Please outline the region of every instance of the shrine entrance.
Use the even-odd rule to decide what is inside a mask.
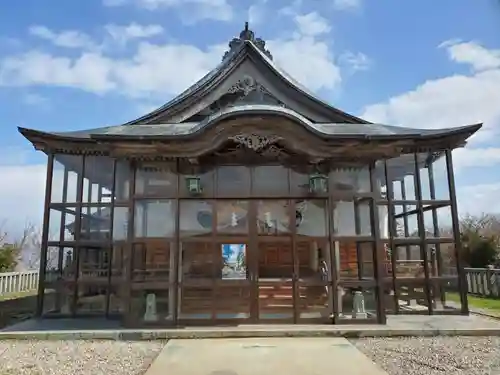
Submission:
[[[329,244],[326,225],[326,201],[309,202],[290,200],[257,199],[242,201],[220,200],[214,203],[216,208],[216,230],[210,238],[200,239],[194,245],[182,246],[182,264],[190,266],[192,271],[183,273],[185,277],[181,282],[179,319],[193,324],[205,324],[331,322],[332,304],[329,270]],[[211,277],[195,280],[194,273],[196,267],[201,273],[202,264],[209,268]],[[307,236],[313,227],[317,232],[315,236]]]

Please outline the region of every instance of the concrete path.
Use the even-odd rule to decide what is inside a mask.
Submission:
[[[379,368],[367,357],[352,345],[345,338],[271,338],[249,339],[178,339],[169,341],[148,370],[145,375],[163,375],[167,373],[178,375],[273,375],[279,374],[296,375],[320,375],[331,374],[354,375],[387,375],[387,373]]]

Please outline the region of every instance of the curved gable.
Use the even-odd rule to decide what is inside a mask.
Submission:
[[[125,125],[132,125],[166,123],[178,123],[188,121],[200,121],[206,116],[212,115],[215,109],[221,109],[220,102],[227,98],[233,88],[250,77],[259,89],[264,89],[268,94],[276,99],[274,103],[264,100],[254,100],[253,104],[279,104],[305,116],[312,121],[320,123],[369,123],[369,122],[342,111],[330,105],[316,96],[306,88],[291,77],[274,63],[271,54],[265,47],[265,41],[259,38],[255,38],[254,33],[246,26],[238,38],[234,38],[229,44],[229,49],[225,54],[221,63],[201,79],[185,91],[161,107],[135,120],[126,123]],[[225,103],[231,105],[242,103]]]

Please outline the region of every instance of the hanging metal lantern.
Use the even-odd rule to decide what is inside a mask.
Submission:
[[[186,178],[185,176],[186,185],[188,193],[194,195],[201,194],[202,192],[201,180],[200,177],[196,176],[187,176]]]
[[[309,177],[309,191],[312,193],[326,193],[328,189],[327,184],[328,186],[328,179],[326,175],[320,174],[314,174]]]

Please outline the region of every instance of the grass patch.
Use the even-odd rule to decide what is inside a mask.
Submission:
[[[31,291],[27,291],[12,293],[8,293],[0,295],[0,301],[3,301],[16,299],[26,297],[33,296],[37,294],[37,290],[29,290]]]
[[[468,295],[468,302],[470,307],[487,310],[500,314],[500,299],[495,299],[480,297],[478,296]],[[446,299],[451,301],[460,303],[460,297],[458,293],[446,293]]]

